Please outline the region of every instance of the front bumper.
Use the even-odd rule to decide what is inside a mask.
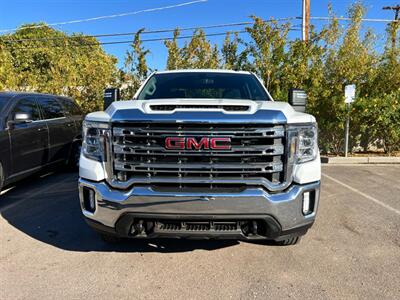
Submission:
[[[258,187],[249,187],[240,193],[186,193],[160,192],[155,190],[150,186],[137,186],[127,190],[120,190],[114,189],[104,182],[93,182],[80,178],[79,183],[80,199],[82,211],[89,224],[97,230],[115,233],[121,236],[129,236],[134,221],[138,219],[143,220],[164,220],[168,219],[197,221],[252,220],[261,221],[268,229],[264,235],[268,238],[276,239],[285,235],[296,233],[303,235],[314,222],[318,206],[319,199],[320,181],[302,185],[294,184],[286,190],[279,193],[269,193]],[[196,233],[188,231],[169,232],[170,235],[183,237],[202,236],[211,238],[220,237],[247,238],[240,231],[234,231],[231,235],[211,230]],[[96,199],[94,213],[85,209],[83,190],[89,188],[95,192]],[[313,196],[313,211],[305,216],[302,212],[303,196],[304,192],[311,192]],[[156,237],[163,236],[163,233],[159,232],[147,237]]]

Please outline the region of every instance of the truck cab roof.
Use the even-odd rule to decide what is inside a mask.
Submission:
[[[173,70],[157,71],[153,72],[156,74],[183,73],[217,73],[244,74],[254,74],[248,71],[239,71],[223,69],[179,69],[177,70]]]

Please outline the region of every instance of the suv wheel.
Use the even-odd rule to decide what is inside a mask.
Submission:
[[[2,165],[0,162],[0,193],[2,189],[2,188],[4,184],[4,174]]]
[[[79,161],[81,150],[82,147],[80,142],[77,142],[73,143],[69,157],[67,163],[67,168],[70,170],[78,170],[79,166]]]
[[[291,237],[280,241],[276,241],[276,244],[280,246],[286,246],[298,244],[300,242],[301,238],[300,236],[293,236],[295,237]]]

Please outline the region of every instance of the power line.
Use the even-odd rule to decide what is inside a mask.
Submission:
[[[326,20],[330,21],[331,20],[350,21],[352,20],[351,18],[343,17],[311,17],[309,18],[315,20],[319,20],[323,21]],[[383,22],[388,23],[397,22],[399,21],[388,19],[378,19],[364,18],[360,20],[364,22]],[[301,17],[297,17],[297,19],[301,19]]]
[[[92,43],[78,44],[72,45],[74,44],[55,45],[44,47],[25,47],[13,48],[17,50],[34,49],[45,49],[49,48],[70,47],[88,47],[100,45],[105,45],[124,44],[128,44],[132,43],[132,40],[126,41],[128,40],[124,41],[120,41],[104,42]],[[229,31],[225,32],[215,33],[206,34],[205,37],[210,37],[227,35],[225,34],[230,33],[239,33],[237,34],[249,33],[245,30],[240,30],[242,31],[232,31],[234,32]],[[166,37],[162,38],[158,38],[146,39],[140,40],[143,42],[150,42],[163,41],[172,40],[175,38],[173,37]],[[184,36],[180,36],[176,37],[177,40],[184,39],[188,39],[193,38],[193,35],[188,35]],[[291,31],[300,31],[300,29],[288,29]],[[5,45],[8,46],[10,45]]]
[[[52,26],[72,24],[94,21],[113,18],[128,16],[143,13],[158,11],[169,9],[186,6],[199,3],[206,2],[209,0],[193,0],[195,1],[186,2],[178,4],[161,7],[146,9],[141,10],[137,11],[123,13],[111,15],[102,16],[75,20],[67,21],[52,23],[44,25],[36,25],[24,27],[22,28],[38,28],[48,26]],[[15,28],[11,29],[4,29],[0,30],[0,32],[6,32],[15,31],[19,29],[20,28]]]
[[[74,44],[54,45],[46,47],[25,47],[13,48],[16,49],[20,50],[27,49],[45,49],[51,47],[56,47],[54,48],[70,46],[73,47],[82,47],[102,45],[124,44],[128,44],[134,42],[131,40],[124,40],[126,41],[122,41],[102,42],[94,43]],[[141,40],[141,42],[151,42],[160,41],[173,40],[174,38],[175,37],[167,37],[163,38],[159,38],[145,39]],[[226,35],[228,33],[226,32],[222,32],[218,33],[208,34],[205,37]],[[188,35],[186,36],[180,36],[176,37],[176,39],[186,39],[194,37],[192,35]],[[239,34],[247,32],[243,30],[241,31],[235,31]]]
[[[71,39],[76,39],[88,37],[89,38],[114,37],[119,36],[133,36],[138,32],[127,32],[125,33],[111,33],[107,34],[87,35],[76,36],[62,37],[36,38],[30,39],[23,39],[15,40],[11,39],[5,40],[1,40],[4,42],[8,42],[12,43],[16,42],[33,41],[60,40]],[[254,22],[238,22],[236,23],[230,23],[210,25],[191,27],[179,28],[179,27],[172,29],[146,30],[140,34],[150,34],[163,33],[174,32],[177,28],[181,31],[192,31],[198,29],[207,29],[228,27],[232,27],[250,25]],[[297,17],[289,17],[285,18],[281,18],[272,20],[265,20],[265,22],[282,21],[286,21],[290,20],[297,19]]]
[[[160,41],[173,40],[174,38],[175,37],[167,37],[163,38],[158,38],[146,39],[140,40],[143,42],[151,42]],[[132,43],[132,40],[128,41],[124,41],[108,42],[101,42],[98,44],[103,45],[121,44]],[[225,35],[229,32],[221,32],[219,33],[213,33],[205,35],[207,37],[220,36]],[[188,39],[194,37],[191,35],[187,35],[185,36],[180,36],[176,37],[176,39]],[[239,31],[235,31],[234,33],[242,34],[243,33],[247,33],[247,31],[243,30]],[[94,45],[96,44],[91,44]]]
[[[65,37],[38,38],[32,39],[25,39],[13,40],[11,39],[2,41],[6,42],[15,42],[34,41],[57,40],[71,39],[84,38],[95,38],[108,37],[127,36],[131,36],[136,35],[137,31],[136,32],[116,33],[103,34],[91,35],[73,36]],[[242,22],[238,23],[220,24],[214,25],[194,27],[180,28],[178,27],[174,29],[165,29],[144,31],[140,34],[148,34],[163,33],[174,32],[177,28],[181,31],[190,31],[198,29],[206,29],[226,27],[241,26],[253,24],[250,22]]]

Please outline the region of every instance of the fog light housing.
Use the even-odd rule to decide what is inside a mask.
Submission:
[[[84,209],[89,212],[93,213],[96,209],[96,195],[94,190],[90,188],[86,187],[83,187],[83,199]]]
[[[304,215],[308,215],[314,212],[315,196],[315,191],[308,191],[303,194],[302,209],[303,216]]]

